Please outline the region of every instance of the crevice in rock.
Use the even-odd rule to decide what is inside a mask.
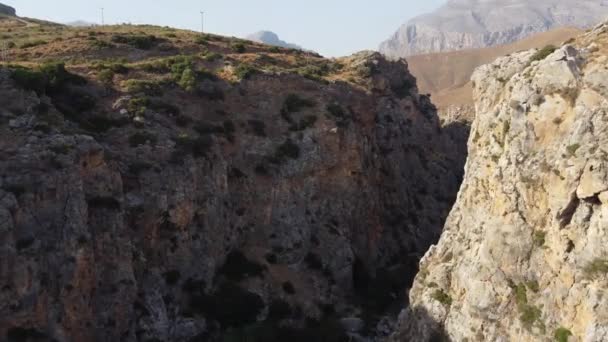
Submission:
[[[560,228],[562,229],[570,224],[575,213],[580,203],[580,199],[576,195],[576,193],[572,193],[570,201],[566,207],[558,214],[557,218],[560,222]]]

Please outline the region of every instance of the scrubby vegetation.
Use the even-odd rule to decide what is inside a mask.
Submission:
[[[556,329],[554,333],[554,337],[556,342],[568,342],[569,338],[569,337],[573,335],[571,331],[563,327],[559,327],[561,328]]]
[[[291,140],[289,139],[277,147],[274,154],[270,159],[271,162],[275,164],[280,164],[290,159],[298,159],[300,155],[300,147]]]
[[[30,69],[18,66],[10,66],[12,79],[22,88],[42,94],[57,92],[64,90],[69,84],[78,85],[82,85],[86,83],[85,79],[77,75],[68,72],[65,67],[65,64],[60,62],[47,62],[34,69]]]
[[[547,45],[538,51],[530,58],[530,62],[543,60],[551,54],[557,49],[557,47],[553,45]]]
[[[259,71],[250,65],[248,64],[242,63],[235,68],[234,71],[235,76],[240,80],[243,80],[248,79],[255,74],[259,72]]]
[[[545,326],[542,320],[542,311],[537,307],[533,305],[528,303],[527,289],[525,284],[521,283],[519,284],[513,284],[512,287],[514,293],[517,306],[518,310],[520,314],[520,319],[522,326],[528,330],[530,330],[534,327],[536,327],[543,331],[545,330]]]
[[[596,258],[585,266],[584,271],[586,277],[592,279],[604,276],[608,276],[608,259]]]
[[[289,113],[294,113],[299,111],[305,108],[310,108],[316,105],[315,101],[308,99],[303,98],[296,94],[289,94],[285,99],[283,107],[282,112]]]
[[[144,50],[148,50],[156,46],[161,40],[153,35],[129,35],[117,34],[111,37],[111,41],[115,43],[129,45],[135,48]]]
[[[431,294],[432,298],[447,306],[449,306],[452,304],[452,300],[450,296],[441,289],[437,289]]]
[[[222,267],[220,268],[218,273],[233,281],[240,281],[250,277],[261,276],[265,270],[265,267],[256,262],[249,260],[241,251],[234,251],[228,254],[226,261]]]

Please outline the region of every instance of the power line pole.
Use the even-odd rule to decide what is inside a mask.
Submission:
[[[200,11],[201,17],[201,33],[204,34],[204,11]]]
[[[104,10],[103,6],[101,9],[101,26],[105,26]]]

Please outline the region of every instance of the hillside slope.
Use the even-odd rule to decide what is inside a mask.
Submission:
[[[539,0],[535,1],[521,0],[448,0],[446,4],[435,11],[415,18],[406,23],[390,38],[380,45],[380,51],[391,58],[395,58],[428,53],[487,47],[505,44],[523,39],[533,34],[561,27],[571,27],[586,28],[594,25],[605,19],[608,14],[608,5],[605,1],[589,0]]]
[[[434,106],[417,89],[404,61],[390,62],[377,53],[365,52],[337,60],[326,60],[314,54],[229,38],[150,26],[108,26],[86,29],[40,23],[37,27],[17,25],[6,35],[14,44],[9,56],[14,60],[0,69],[0,340],[107,341],[234,341],[258,339],[265,341],[344,341],[347,332],[381,336],[390,331],[391,313],[417,269],[418,259],[438,238],[462,176],[463,157],[453,152],[452,140],[439,125]],[[67,64],[48,61],[59,58]]]
[[[539,33],[525,39],[510,44],[487,48],[438,53],[413,56],[407,58],[411,72],[417,79],[418,87],[422,93],[430,93],[434,104],[442,111],[449,106],[455,106],[472,105],[473,101],[470,80],[474,70],[481,65],[487,64],[499,57],[520,51],[552,45],[559,46],[564,42],[580,34],[581,30],[574,28],[560,28],[546,32]]]
[[[476,118],[472,128],[465,179],[456,204],[449,216],[439,244],[431,248],[421,262],[421,270],[410,293],[412,308],[403,313],[394,341],[430,341],[442,336],[454,341],[472,340],[485,341],[608,341],[608,220],[608,83],[608,24],[604,24],[552,53],[540,55],[533,50],[504,57],[478,69],[473,76]]]

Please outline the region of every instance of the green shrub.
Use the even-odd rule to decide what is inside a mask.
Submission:
[[[544,246],[546,237],[546,232],[540,231],[535,231],[533,236],[534,244],[539,247],[540,247]]]
[[[297,112],[305,108],[310,108],[316,105],[315,101],[310,99],[306,99],[302,98],[296,94],[289,94],[286,98],[284,102],[283,108],[282,110],[288,113],[292,113]]]
[[[238,53],[242,53],[246,52],[246,48],[244,44],[242,42],[239,42],[232,44],[231,47],[233,51]]]
[[[211,150],[213,146],[213,140],[210,136],[206,135],[200,136],[196,138],[191,137],[187,135],[181,135],[174,139],[176,145],[176,149],[172,156],[171,163],[181,163],[184,157],[189,154],[196,158],[206,156]]]
[[[125,63],[116,62],[113,62],[109,63],[98,63],[94,64],[94,69],[101,71],[105,70],[109,70],[116,74],[127,74],[129,71],[129,67],[124,64]]]
[[[437,289],[432,293],[431,297],[434,299],[447,306],[449,306],[452,304],[452,300],[450,296],[441,289]]]
[[[11,77],[19,87],[32,91],[35,91],[40,94],[47,93],[56,93],[63,92],[66,86],[71,85],[82,85],[86,83],[85,79],[77,75],[69,73],[65,68],[65,64],[58,62],[48,62],[38,66],[38,68],[33,70],[21,67],[11,67]]]
[[[547,45],[538,51],[530,58],[530,62],[543,60],[551,54],[557,49],[557,47],[553,45]]]
[[[247,64],[243,63],[236,67],[234,73],[237,78],[241,80],[247,79],[258,72],[258,70]]]
[[[215,52],[208,52],[203,57],[205,61],[212,62],[222,59],[224,57],[220,54]]]
[[[584,267],[584,272],[587,278],[591,278],[592,279],[608,275],[608,259],[604,259],[596,258],[591,262]]]
[[[43,40],[35,40],[31,41],[25,42],[19,46],[21,47],[19,48],[24,49],[48,44],[48,42]]]
[[[228,254],[227,258],[223,266],[219,269],[218,273],[233,281],[240,281],[248,278],[261,276],[265,270],[265,267],[256,262],[249,260],[241,251],[233,251]]]
[[[101,49],[112,48],[115,46],[109,42],[102,40],[98,39],[96,40],[90,41],[90,46],[95,49]]]
[[[197,81],[196,76],[194,72],[191,68],[186,68],[183,72],[177,83],[183,89],[188,92],[194,92],[196,89]]]
[[[111,37],[111,41],[115,43],[124,44],[129,45],[135,48],[143,50],[148,50],[152,48],[157,45],[161,40],[152,35],[122,35],[118,34]]]
[[[342,118],[346,117],[346,113],[342,107],[338,104],[332,103],[333,104],[329,104],[326,106],[326,110],[334,117],[337,118]]]
[[[157,137],[152,133],[147,131],[143,131],[141,132],[137,132],[133,134],[129,137],[129,143],[131,147],[135,147],[149,143],[154,144],[157,142]]]
[[[539,329],[544,330],[545,327],[543,322],[541,321],[542,311],[535,306],[528,303],[527,292],[526,286],[522,283],[513,286],[517,307],[520,314],[520,320],[522,324],[527,330],[531,330],[535,324]]]
[[[568,152],[571,156],[575,156],[576,154],[576,153],[581,146],[580,144],[576,143],[571,145],[570,145],[566,148]]]
[[[196,37],[194,41],[197,44],[202,45],[206,45],[208,44],[208,40],[206,36],[202,35],[200,35]]]
[[[298,159],[300,155],[300,150],[299,146],[294,143],[289,139],[277,147],[274,154],[271,158],[270,161],[275,164],[279,164],[289,159]]]
[[[140,116],[144,114],[149,104],[149,99],[145,97],[135,97],[130,99],[127,103],[126,108],[127,110],[131,115]]]
[[[318,118],[314,115],[307,115],[296,123],[294,122],[289,128],[289,130],[294,131],[301,131],[314,126]]]
[[[133,79],[129,79],[131,80],[126,80],[123,84],[127,92],[132,93],[142,93],[149,96],[162,96],[162,88],[160,82],[156,81],[141,80]]]
[[[573,336],[572,332],[569,330],[563,327],[559,327],[561,328],[556,329],[554,333],[554,337],[556,342],[568,342],[570,336]]]
[[[108,69],[103,69],[105,70],[101,70],[97,75],[100,82],[105,85],[110,85],[113,83],[114,75],[115,74],[112,70]]]

